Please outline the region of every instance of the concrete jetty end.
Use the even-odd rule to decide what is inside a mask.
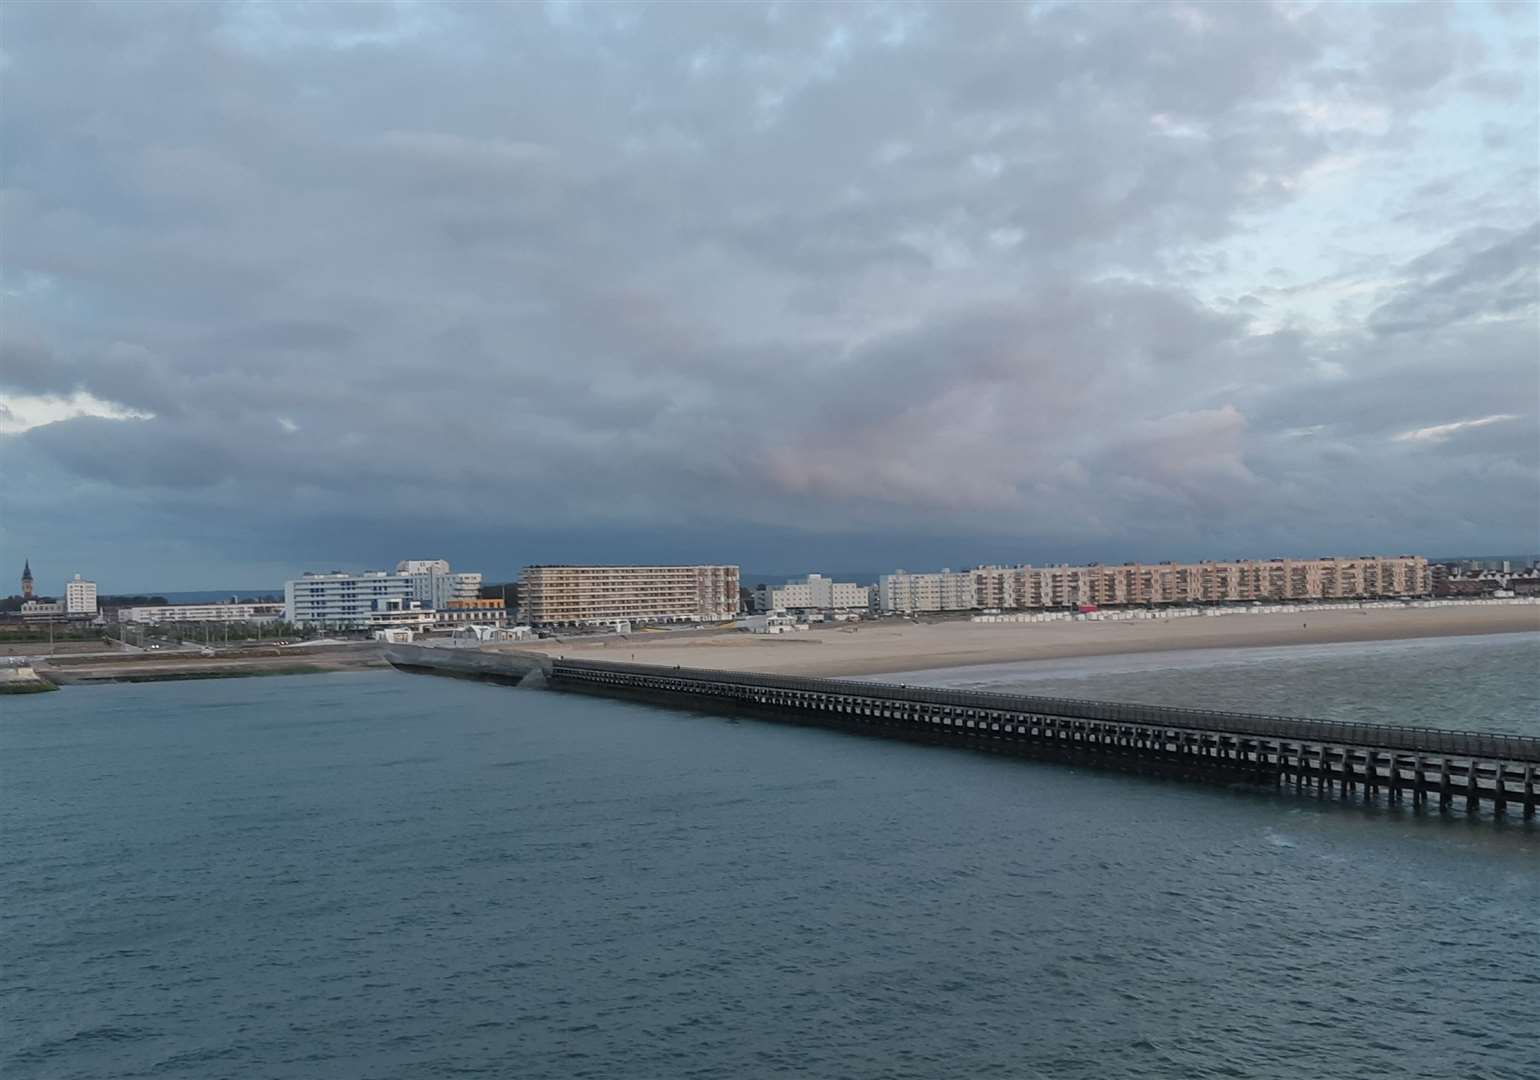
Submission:
[[[414,644],[391,644],[384,649],[385,660],[400,671],[473,679],[507,685],[531,687],[543,686],[552,662],[550,657],[539,653]]]
[[[1352,723],[1164,706],[1138,705],[743,672],[552,658],[537,654],[398,646],[386,652],[392,664],[402,669],[604,696],[698,711],[717,712],[1080,765],[1214,783],[1256,785],[1398,805],[1449,810],[1460,800],[1468,813],[1488,809],[1499,818],[1512,806],[1530,820],[1540,806],[1540,739],[1481,732]]]
[[[29,663],[8,663],[0,666],[0,695],[14,695],[49,692],[57,690],[58,686],[42,676]]]

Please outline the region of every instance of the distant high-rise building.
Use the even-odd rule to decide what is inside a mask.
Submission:
[[[24,569],[20,580],[21,588],[21,595],[24,600],[29,600],[33,598],[34,594],[34,581],[32,573],[30,569],[30,561],[26,560],[24,564]]]
[[[67,616],[86,615],[94,615],[97,611],[97,588],[96,583],[82,579],[81,575],[77,573],[72,581],[66,582],[65,593],[65,612]]]
[[[521,580],[524,617],[533,625],[601,625],[614,622],[721,621],[732,618],[739,609],[739,568],[734,565],[569,566],[537,565],[523,568]]]

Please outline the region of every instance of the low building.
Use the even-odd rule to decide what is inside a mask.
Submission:
[[[733,618],[739,607],[739,568],[735,565],[536,565],[523,568],[520,581],[523,618],[533,626],[595,626],[625,621],[633,623],[684,622],[719,622]]]
[[[501,599],[478,599],[454,599],[449,601],[445,607],[436,611],[437,623],[439,627],[473,624],[505,625],[509,621],[506,607]]]
[[[20,613],[23,619],[28,621],[41,620],[54,620],[66,618],[66,607],[64,601],[30,600],[22,603]]]
[[[249,622],[263,622],[276,621],[285,617],[284,605],[279,603],[248,603],[226,602],[206,604],[166,605],[124,608],[118,611],[118,622],[151,625],[188,622],[198,623]]]
[[[418,601],[402,598],[386,600],[382,609],[370,612],[359,628],[378,631],[389,628],[404,628],[425,634],[437,624],[438,612],[423,607]]]
[[[785,611],[773,611],[740,617],[734,622],[735,629],[757,634],[777,634],[789,632],[799,629],[796,618]],[[801,628],[806,628],[803,623]]]
[[[1511,562],[1506,560],[1501,563],[1502,568],[1495,569],[1482,565],[1439,564],[1432,567],[1432,594],[1436,597],[1496,597],[1504,595],[1534,595],[1540,592],[1540,566],[1521,567],[1515,570]]]
[[[531,627],[522,625],[516,626],[497,626],[472,624],[454,627],[451,637],[454,642],[466,641],[499,643],[530,640],[535,636]]]

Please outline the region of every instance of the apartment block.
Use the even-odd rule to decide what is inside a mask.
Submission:
[[[350,573],[340,572],[306,573],[301,578],[285,582],[284,616],[286,621],[300,625],[316,625],[334,628],[361,628],[369,624],[372,614],[399,609],[412,600],[411,575],[381,571]]]
[[[452,601],[478,599],[482,582],[482,574],[475,572],[452,572],[447,559],[431,560],[403,560],[397,564],[396,573],[407,575],[412,582],[412,598],[418,601],[423,607],[440,610],[447,608]]]
[[[975,608],[1000,610],[1072,607],[1082,605],[1110,606],[1409,597],[1428,595],[1433,581],[1426,558],[1410,556],[1365,556],[1356,558],[1280,559],[1215,562],[1032,567],[981,566],[968,571],[915,574],[900,572],[879,579],[879,609],[896,612],[937,612]]]
[[[401,612],[446,610],[455,602],[478,599],[482,581],[481,573],[453,573],[447,560],[401,560],[394,571],[308,573],[285,584],[284,616],[287,621],[304,625],[318,625],[339,629],[365,628],[387,613],[399,621]]]
[[[761,584],[754,589],[754,607],[757,612],[764,613],[780,610],[867,610],[870,602],[870,589],[853,583],[836,582],[819,574],[809,574],[805,578],[789,581],[778,588]]]
[[[597,625],[621,621],[639,622],[722,621],[735,617],[739,607],[739,568],[734,565],[636,565],[614,566],[588,565],[536,565],[523,568],[520,579],[523,620],[536,626]]]
[[[947,570],[937,573],[911,573],[900,570],[893,574],[880,576],[878,584],[878,602],[880,610],[902,612],[964,611],[978,607],[978,576],[973,571],[955,572]]]

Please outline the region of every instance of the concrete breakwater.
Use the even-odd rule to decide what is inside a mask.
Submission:
[[[1348,723],[1160,706],[1134,705],[763,674],[549,658],[537,654],[479,653],[464,650],[418,649],[409,655],[392,650],[387,657],[399,668],[614,697],[697,710],[746,715],[880,736],[1210,782],[1251,784],[1428,807],[1507,813],[1510,808],[1534,818],[1540,777],[1540,739],[1465,731]]]
[[[43,677],[29,664],[10,664],[0,667],[0,694],[6,695],[40,693],[57,690],[58,686]]]
[[[472,649],[409,644],[395,644],[386,646],[384,653],[386,660],[399,670],[482,680],[507,685],[540,686],[553,660],[544,654],[514,651],[483,651]]]

